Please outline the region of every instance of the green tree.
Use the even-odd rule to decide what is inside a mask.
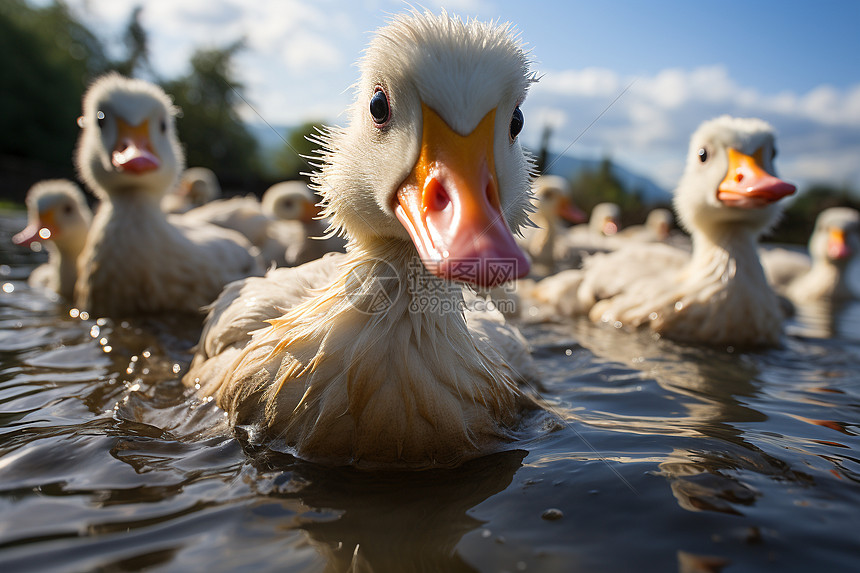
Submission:
[[[29,166],[45,176],[73,174],[72,155],[78,132],[76,119],[80,114],[82,96],[91,79],[109,69],[109,63],[101,43],[89,30],[75,19],[63,2],[56,2],[44,7],[32,7],[22,0],[4,0],[0,5],[0,84],[0,156],[26,158]],[[20,161],[7,161],[3,163],[21,169]]]
[[[316,157],[316,151],[320,146],[307,138],[317,135],[323,127],[322,122],[306,122],[292,130],[287,134],[284,145],[279,148],[272,160],[273,174],[284,179],[294,179],[302,177],[301,173],[306,173],[314,170],[311,164],[315,161],[307,157]]]
[[[243,41],[237,41],[223,48],[196,50],[191,59],[191,70],[187,75],[163,84],[165,91],[173,96],[175,104],[182,110],[178,123],[179,136],[186,150],[187,165],[212,168],[220,177],[237,178],[258,177],[260,169],[258,158],[258,144],[241,120],[237,110],[244,100],[241,94],[243,87],[235,78],[232,66],[233,58],[243,47]]]
[[[154,73],[149,58],[148,35],[141,22],[141,17],[143,10],[141,6],[135,6],[123,35],[123,41],[126,51],[126,58],[116,63],[114,67],[119,73],[131,77],[138,75],[143,70]]]
[[[612,162],[609,158],[604,158],[595,169],[584,169],[571,179],[571,191],[574,201],[579,207],[588,212],[596,205],[603,202],[610,202],[618,204],[621,209],[624,220],[622,224],[626,225],[643,218],[642,214],[644,208],[638,194],[626,189],[621,180],[614,174]]]

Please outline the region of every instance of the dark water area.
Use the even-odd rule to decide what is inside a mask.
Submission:
[[[535,427],[506,451],[476,459],[455,469],[408,472],[370,472],[317,466],[271,450],[244,446],[225,425],[223,411],[189,396],[178,380],[188,365],[198,326],[176,322],[120,323],[71,315],[67,305],[27,286],[26,276],[41,256],[11,247],[9,238],[24,219],[0,217],[0,571],[324,571],[328,572],[707,571],[860,571],[860,305],[853,303],[834,309],[806,309],[788,324],[781,348],[747,351],[687,346],[578,321],[522,327],[534,350],[543,398],[563,423],[551,428]]]

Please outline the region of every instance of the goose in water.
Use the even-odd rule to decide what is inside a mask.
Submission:
[[[775,289],[798,305],[817,301],[837,301],[850,299],[856,296],[851,287],[847,270],[860,249],[860,212],[850,207],[835,207],[823,210],[818,216],[808,246],[809,255],[777,249],[763,252],[761,256],[766,275]]]
[[[342,237],[334,236],[328,232],[329,222],[319,216],[320,212],[313,194],[304,181],[284,181],[271,186],[263,195],[261,202],[263,213],[270,213],[273,218],[267,230],[268,239],[261,249],[261,254],[265,260],[274,262],[278,266],[297,266],[319,258],[329,252],[344,252],[345,242]]]
[[[661,244],[644,244],[590,257],[582,271],[553,276],[536,286],[534,296],[546,304],[559,304],[578,313],[587,312],[593,321],[628,327],[648,326],[656,333],[676,340],[719,345],[775,345],[781,336],[783,316],[777,296],[766,281],[757,252],[757,239],[775,223],[781,212],[779,199],[795,192],[795,187],[774,176],[773,160],[775,153],[773,129],[764,121],[723,116],[703,123],[692,136],[685,171],[674,194],[675,212],[692,239],[693,253]]]
[[[167,213],[176,214],[185,212],[218,199],[222,193],[219,181],[215,173],[210,169],[203,167],[193,167],[185,170],[181,176],[179,182],[162,200],[162,209]]]
[[[560,266],[566,266],[564,249],[562,249],[561,241],[566,231],[561,220],[579,224],[586,220],[585,214],[570,201],[568,181],[562,177],[554,175],[542,175],[536,179],[533,186],[535,197],[535,211],[530,217],[535,226],[526,229],[520,242],[531,258],[534,272],[539,275],[551,274]]]
[[[158,87],[143,80],[129,79],[114,73],[101,77],[93,83],[84,96],[80,138],[75,153],[76,164],[82,179],[101,202],[79,260],[74,304],[96,316],[114,316],[177,311],[195,313],[215,299],[226,284],[237,279],[261,272],[259,263],[249,252],[250,245],[240,236],[209,224],[179,225],[169,221],[160,204],[167,190],[173,186],[184,161],[174,125],[176,111],[169,97]]]
[[[528,273],[528,261],[511,234],[527,222],[532,165],[518,142],[524,119],[520,107],[533,80],[527,56],[509,27],[414,11],[398,17],[376,34],[360,63],[361,74],[345,128],[333,128],[321,138],[322,157],[313,181],[333,226],[349,238],[346,254],[332,254],[296,268],[273,269],[264,277],[232,283],[212,306],[190,370],[183,380],[226,411],[232,424],[256,429],[252,434],[285,447],[300,457],[322,463],[411,468],[453,464],[506,446],[532,402],[516,385],[528,372],[530,357],[522,335],[472,293],[472,288],[490,288]]]
[[[69,302],[73,300],[75,282],[77,277],[77,261],[85,243],[92,218],[92,213],[80,188],[74,182],[64,179],[42,181],[32,186],[28,192],[25,201],[28,212],[28,226],[13,237],[13,242],[20,245],[29,245],[34,242],[45,241],[49,255],[49,260],[32,271],[28,281],[30,285],[46,288],[57,293]]]

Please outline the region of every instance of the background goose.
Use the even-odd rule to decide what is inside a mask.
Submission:
[[[189,210],[203,205],[219,198],[222,193],[219,181],[215,173],[210,169],[203,167],[193,167],[184,170],[178,183],[162,200],[162,209],[167,213],[183,213]]]
[[[535,211],[530,217],[535,226],[524,229],[520,243],[531,257],[534,273],[540,275],[552,274],[559,266],[564,266],[569,262],[564,260],[565,253],[560,240],[567,231],[563,226],[562,219],[572,223],[583,223],[586,219],[586,215],[572,203],[569,197],[569,184],[565,178],[554,175],[542,175],[536,179],[533,185],[535,200]]]
[[[808,246],[808,255],[781,249],[768,250],[762,253],[762,261],[767,277],[776,290],[785,295],[793,302],[801,304],[817,301],[840,301],[857,296],[851,287],[847,270],[860,249],[860,214],[854,209],[846,207],[836,207],[823,210],[817,218]]]
[[[329,222],[320,217],[320,211],[316,204],[317,200],[306,184],[301,181],[284,181],[276,184],[267,189],[261,200],[263,212],[269,214],[274,218],[267,230],[268,239],[265,245],[261,246],[261,254],[265,260],[273,262],[279,266],[297,266],[319,258],[329,252],[344,252],[345,242],[343,238],[328,233]]]
[[[453,16],[414,12],[397,18],[377,33],[361,62],[361,76],[345,129],[332,129],[324,138],[321,170],[313,179],[334,227],[349,237],[346,255],[332,254],[297,268],[272,270],[265,276],[231,284],[213,306],[185,384],[199,386],[202,396],[214,396],[234,424],[250,424],[304,458],[334,464],[419,467],[454,463],[502,447],[519,423],[522,408],[531,404],[514,384],[529,361],[525,340],[497,313],[485,311],[463,283],[489,288],[527,272],[528,264],[510,232],[528,221],[530,163],[518,141],[524,118],[519,108],[533,79],[526,56],[508,27],[461,20]]]
[[[614,203],[600,203],[593,208],[586,224],[575,225],[565,233],[561,235],[557,251],[562,259],[569,262],[569,266],[576,268],[580,267],[585,257],[592,254],[610,251],[616,249],[619,244],[617,234],[621,225],[620,221],[621,215],[620,207]]]
[[[210,225],[176,225],[169,222],[160,205],[163,196],[173,185],[184,160],[176,134],[174,122],[175,110],[168,96],[158,87],[145,81],[129,79],[116,74],[109,74],[95,81],[84,96],[81,134],[75,156],[77,166],[83,180],[101,202],[79,261],[79,274],[76,286],[76,304],[97,316],[174,311],[197,312],[216,297],[226,283],[259,271],[258,263],[248,252],[249,244],[240,236]]]
[[[592,257],[587,261],[582,274],[571,277],[571,289],[560,289],[558,284],[547,283],[564,296],[578,296],[577,304],[566,303],[579,311],[588,311],[592,320],[623,326],[649,325],[655,332],[674,339],[714,344],[738,345],[777,344],[781,333],[782,314],[777,297],[766,281],[756,250],[757,239],[777,220],[780,212],[779,199],[794,192],[795,187],[773,176],[774,138],[772,127],[760,120],[722,117],[703,123],[692,136],[685,171],[675,192],[675,208],[681,223],[692,236],[693,254],[661,244],[642,245]]]
[[[28,212],[28,226],[12,238],[14,243],[24,245],[37,241],[45,241],[49,254],[49,261],[33,270],[29,278],[29,283],[33,286],[43,287],[56,292],[70,302],[73,298],[75,282],[77,277],[77,260],[84,246],[92,217],[92,213],[80,188],[71,181],[63,179],[42,181],[32,186],[28,192],[25,201]]]

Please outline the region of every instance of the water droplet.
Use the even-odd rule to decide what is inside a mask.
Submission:
[[[142,354],[143,357],[146,358],[150,358],[151,354],[152,353],[148,350],[145,350]]]
[[[71,318],[78,318],[78,317],[80,313],[79,309],[75,308],[71,308],[73,309],[70,309],[69,314]]]
[[[107,344],[108,343],[108,339],[106,337],[102,337],[99,341],[99,344],[103,346]]]
[[[619,329],[623,327],[623,325],[621,321],[616,321],[613,323],[613,327],[617,329]]]
[[[491,537],[492,533],[489,529],[483,529],[481,532],[481,537],[486,538],[487,538]]]
[[[90,330],[90,334],[92,338],[96,338],[98,337],[100,333],[100,329],[98,325],[93,325]]]
[[[139,360],[139,357],[137,355],[133,355],[130,360],[135,363]]]
[[[677,301],[674,306],[675,311],[681,311],[684,307],[684,303],[681,301]]]
[[[559,509],[555,508],[551,508],[544,511],[541,516],[543,520],[553,521],[561,519],[563,516],[563,512]]]
[[[9,283],[8,282],[3,284],[2,288],[3,292],[7,293],[12,293],[14,290],[14,285],[11,283]]]
[[[565,351],[565,355],[567,356],[571,356],[572,354],[572,350],[570,349],[566,349]]]
[[[105,326],[107,323],[107,319],[105,318],[99,318],[96,322],[97,325],[101,326]]]
[[[85,321],[88,320],[89,320],[89,313],[86,311],[81,311],[79,315],[80,319]]]
[[[656,312],[651,312],[648,317],[649,319],[649,320],[653,321],[657,319],[658,317],[658,313]]]
[[[36,253],[41,252],[43,248],[41,243],[37,242],[30,243],[30,247],[31,251],[36,252]]]
[[[178,374],[180,372],[181,368],[180,364],[176,363],[175,363],[172,368],[174,374]]]
[[[198,390],[200,389],[200,385],[199,383],[195,383],[194,386],[195,389]]]
[[[1,265],[0,266],[0,276],[8,276],[11,272],[11,267],[8,265],[3,264]]]
[[[103,351],[106,353],[110,353],[112,350],[112,346],[108,345],[106,345],[103,347]]]
[[[135,392],[139,390],[140,388],[140,384],[136,382],[135,383],[127,389],[131,392]]]
[[[45,240],[50,239],[51,235],[51,233],[50,229],[44,227],[39,230],[38,234],[41,239]]]

